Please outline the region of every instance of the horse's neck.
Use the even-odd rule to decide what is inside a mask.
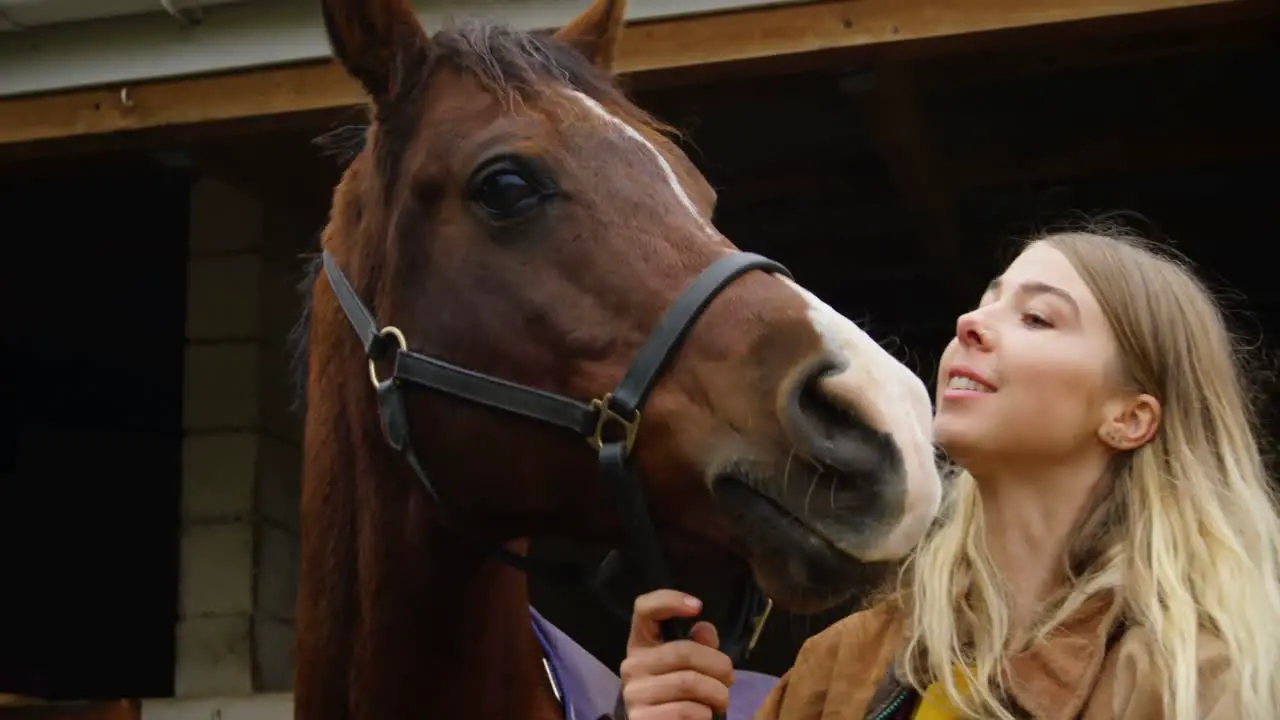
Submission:
[[[334,464],[311,458],[316,473],[304,490],[303,506],[311,524],[303,528],[303,571],[297,619],[298,667],[294,689],[299,720],[379,720],[418,718],[465,718],[477,720],[561,720],[563,716],[542,664],[542,652],[533,630],[524,575],[485,557],[432,523],[420,488],[392,468],[358,462],[350,465],[333,455]],[[357,492],[354,477],[365,481]]]
[[[559,720],[563,717],[543,665],[543,654],[532,628],[526,580],[522,573],[480,556],[443,531],[432,530],[433,555],[422,568],[422,594],[418,595],[420,630],[412,644],[425,676],[413,678],[414,689],[407,691],[418,699],[411,707],[418,717],[462,718],[516,720]],[[379,621],[389,635],[398,635],[399,630]],[[414,572],[412,563],[398,573]],[[378,718],[401,715],[377,713]]]

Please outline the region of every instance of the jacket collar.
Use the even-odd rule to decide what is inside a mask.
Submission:
[[[1113,591],[1107,590],[1086,600],[1082,605],[1048,636],[1010,657],[1008,661],[1008,687],[1013,699],[1037,720],[1070,720],[1081,713],[1093,689],[1109,647],[1109,641],[1117,627],[1122,603]]]
[[[1113,591],[1107,590],[1088,599],[1047,637],[1009,657],[1006,665],[1008,681],[1006,686],[1013,700],[1035,720],[1071,720],[1079,716],[1090,697],[1116,630],[1121,627],[1121,603]],[[867,703],[869,713],[885,705],[902,686],[897,677],[890,659],[888,670]],[[897,632],[901,628],[903,619],[896,611],[889,619]]]

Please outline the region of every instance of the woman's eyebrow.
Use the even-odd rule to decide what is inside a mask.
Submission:
[[[1079,307],[1077,302],[1069,292],[1062,288],[1039,281],[1024,281],[1018,285],[1015,291],[1026,295],[1052,295],[1060,298],[1070,305],[1075,314],[1079,315]],[[998,294],[1003,284],[1002,279],[998,277],[990,280],[986,292]]]

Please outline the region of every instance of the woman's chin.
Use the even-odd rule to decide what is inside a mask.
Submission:
[[[979,459],[990,450],[992,438],[988,427],[975,427],[973,422],[948,422],[941,419],[934,425],[934,441],[936,446],[944,452],[949,460],[958,464],[965,465]]]
[[[950,454],[952,450],[971,443],[976,428],[965,418],[958,418],[941,411],[935,415],[933,426],[933,435],[935,444]]]

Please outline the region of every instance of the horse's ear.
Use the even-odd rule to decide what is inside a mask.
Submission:
[[[407,0],[321,0],[325,26],[334,55],[352,77],[360,83],[375,102],[379,104],[394,100],[405,90],[404,83],[415,76],[413,71],[425,65],[430,41]]]
[[[575,48],[596,65],[606,70],[612,69],[617,42],[623,26],[627,0],[593,0],[592,5],[572,21],[555,33],[554,38]]]

